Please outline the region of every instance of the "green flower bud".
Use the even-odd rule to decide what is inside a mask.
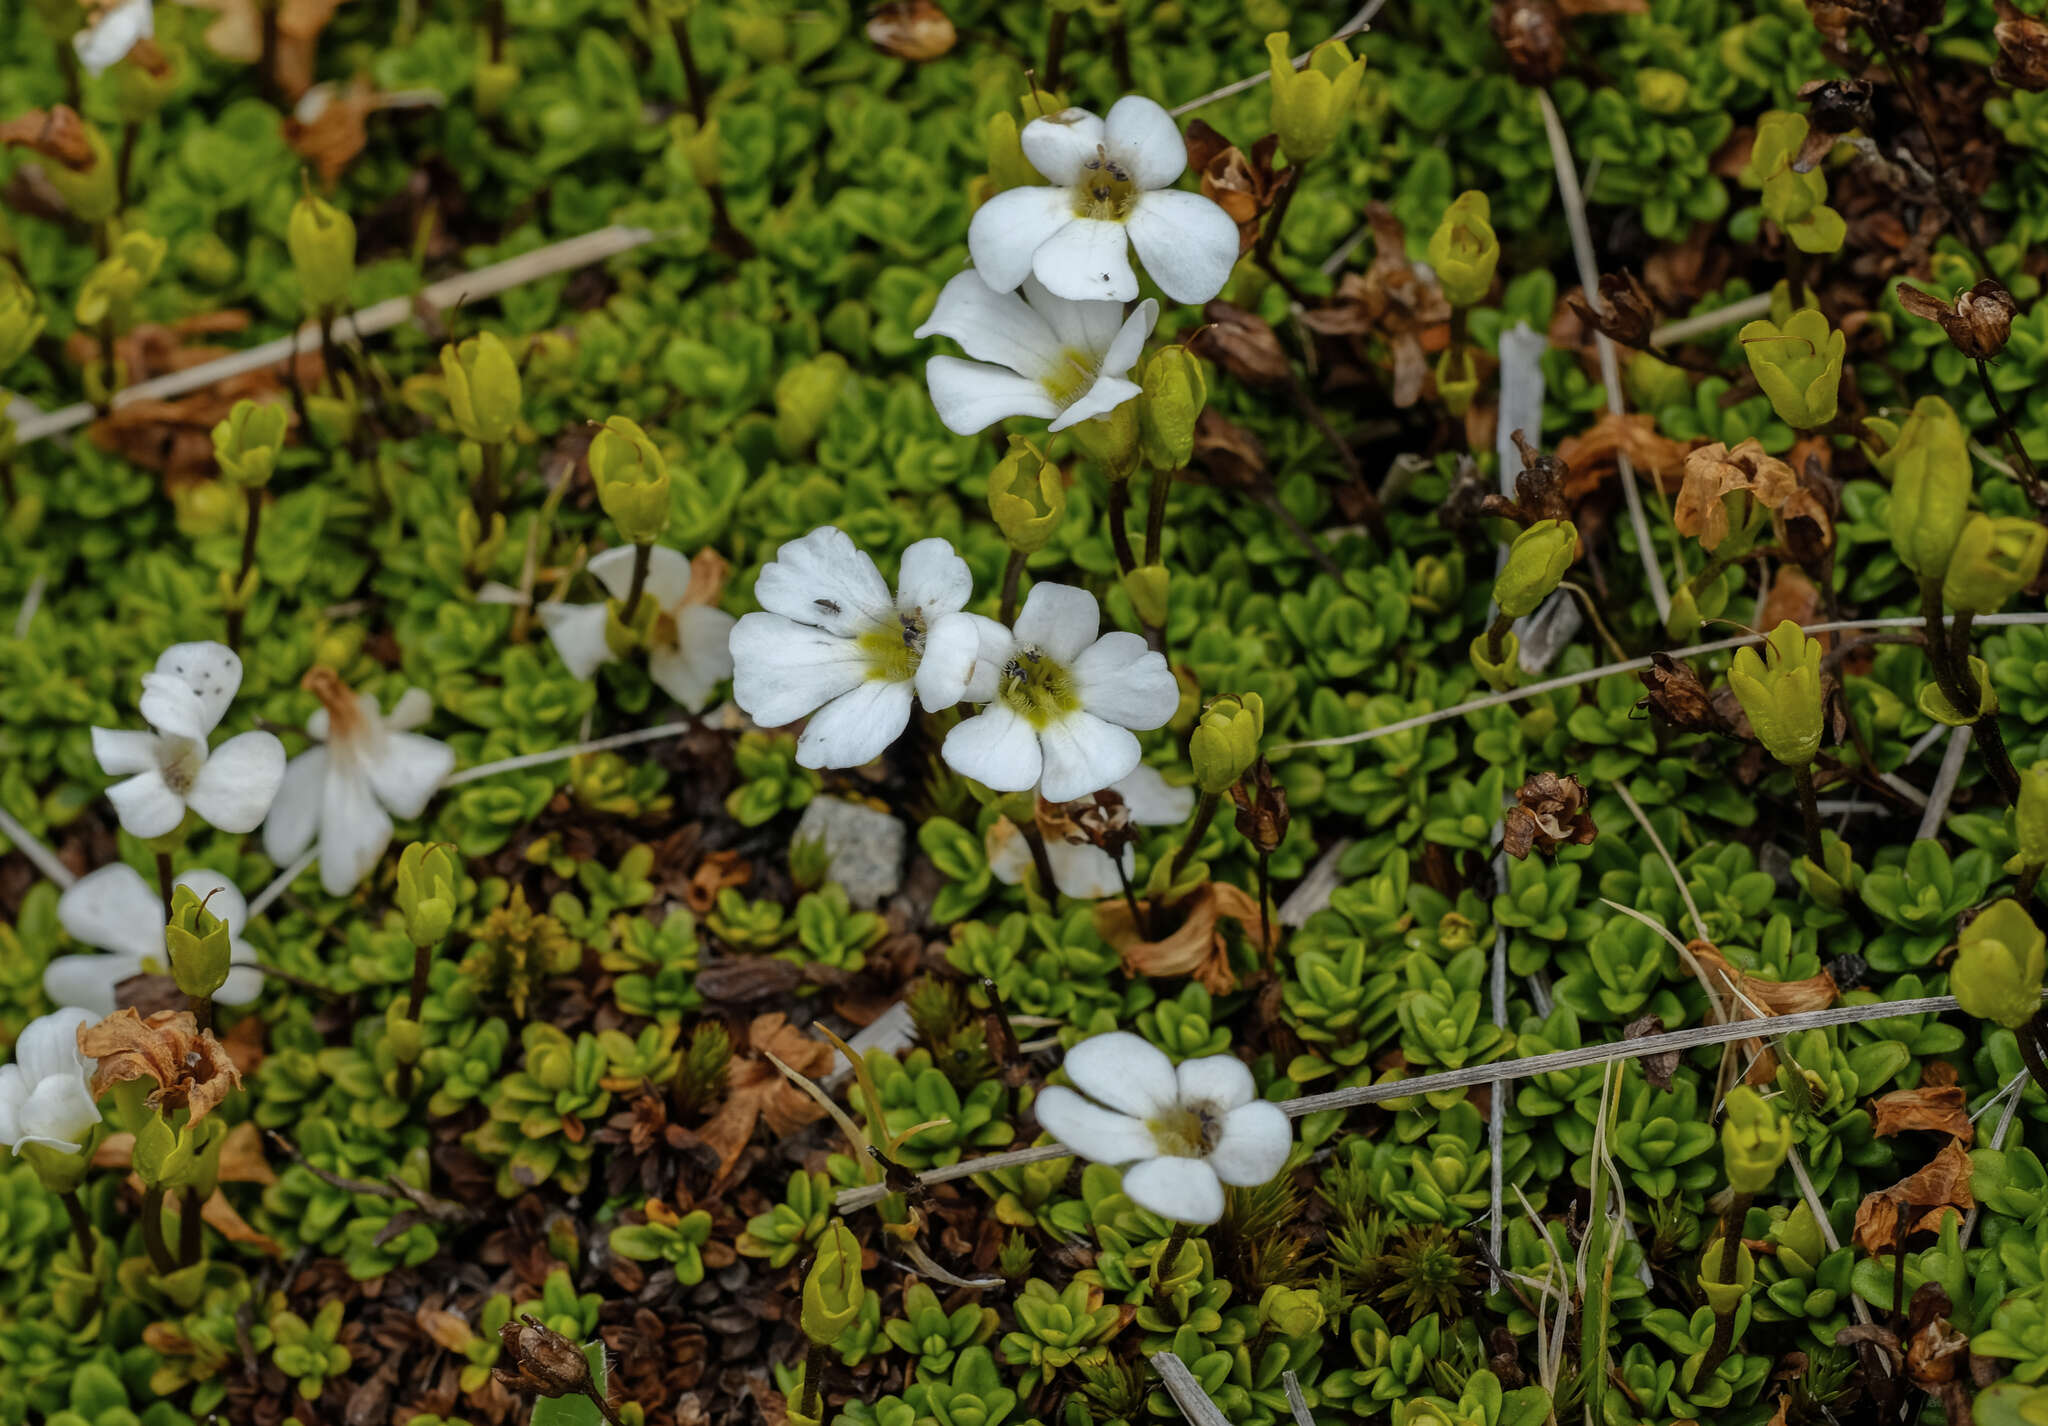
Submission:
[[[1438,397],[1451,417],[1461,419],[1466,415],[1482,384],[1471,347],[1446,347],[1436,363],[1435,374]]]
[[[72,214],[87,226],[98,226],[113,216],[118,208],[117,169],[108,144],[97,126],[84,121],[83,132],[93,160],[85,169],[75,169],[59,161],[42,164],[43,176],[59,194]]]
[[[520,414],[522,397],[520,375],[509,349],[496,334],[487,331],[460,343],[443,346],[441,363],[451,415],[462,435],[481,444],[498,444],[510,439]]]
[[[155,48],[162,61],[159,65],[130,61],[117,64],[105,73],[111,88],[115,108],[126,123],[139,123],[156,116],[175,97],[181,82],[182,49],[158,36]]]
[[[1750,1086],[1743,1084],[1730,1091],[1724,1102],[1721,1141],[1725,1168],[1731,1187],[1738,1193],[1754,1195],[1767,1191],[1779,1168],[1785,1163],[1793,1142],[1793,1123]]]
[[[2048,975],[2048,941],[2020,902],[2007,897],[1991,904],[1962,930],[1950,972],[1951,990],[1966,1013],[2018,1030],[2040,1009],[2044,975]]]
[[[1149,564],[1129,571],[1122,578],[1123,587],[1142,623],[1153,628],[1163,627],[1168,613],[1169,576],[1166,567],[1160,564]]]
[[[1817,309],[1807,308],[1794,312],[1782,326],[1765,318],[1745,324],[1739,335],[1752,371],[1779,417],[1797,429],[1808,430],[1825,427],[1834,420],[1847,337],[1841,332],[1831,330],[1825,317]]]
[[[0,267],[0,373],[3,373],[30,350],[44,329],[47,319],[37,312],[34,291],[14,276],[12,267]]]
[[[2014,833],[2017,849],[2003,869],[2016,876],[2029,867],[2048,867],[2048,761],[2041,761],[2020,772],[2020,789],[2014,812]]]
[[[160,268],[168,244],[146,231],[132,230],[119,239],[112,254],[98,264],[88,276],[76,302],[75,314],[80,325],[95,329],[110,320],[116,328],[125,328],[133,302]]]
[[[232,937],[227,923],[207,909],[203,901],[189,886],[179,885],[174,890],[171,919],[166,927],[166,950],[171,964],[171,974],[180,991],[189,997],[209,998],[225,983],[232,963]]]
[[[1990,679],[1988,667],[1983,659],[1973,656],[1968,659],[1967,667],[1979,698],[1975,709],[1957,709],[1936,683],[1931,682],[1921,687],[1916,700],[1917,706],[1927,717],[1950,727],[1964,726],[1996,713],[2000,705]]]
[[[1281,1337],[1292,1338],[1303,1337],[1320,1330],[1326,1318],[1320,1295],[1315,1288],[1288,1288],[1275,1284],[1266,1289],[1259,1303],[1259,1313],[1272,1330]]]
[[[1942,578],[1969,514],[1972,472],[1967,435],[1951,406],[1937,396],[1922,397],[1884,455],[1881,467],[1893,480],[1888,519],[1891,538],[1902,563],[1925,580]]]
[[[1263,729],[1263,701],[1257,693],[1220,697],[1205,709],[1190,738],[1190,754],[1197,786],[1204,794],[1221,795],[1234,785],[1255,762]]]
[[[1139,403],[1127,401],[1104,416],[1082,421],[1068,429],[1086,455],[1100,467],[1110,480],[1126,479],[1136,468],[1141,454],[1137,408]]]
[[[1472,307],[1484,299],[1492,283],[1500,254],[1500,245],[1490,222],[1490,203],[1484,192],[1468,189],[1451,204],[1428,244],[1427,255],[1447,300],[1455,307]]]
[[[670,516],[670,477],[664,456],[640,426],[624,416],[610,416],[590,444],[587,460],[601,505],[627,541],[636,544],[653,544],[665,530]]]
[[[835,1217],[825,1232],[803,1286],[800,1325],[806,1337],[815,1345],[829,1348],[856,1323],[866,1293],[861,1273],[862,1254],[859,1244],[843,1219]]]
[[[777,449],[786,458],[792,458],[809,449],[848,381],[849,369],[845,356],[829,351],[792,366],[779,377],[774,388],[775,423],[774,427]]]
[[[1429,554],[1417,557],[1413,563],[1411,604],[1426,613],[1439,614],[1448,612],[1457,605],[1465,588],[1462,559]]]
[[[1692,381],[1683,370],[1645,351],[1637,351],[1630,355],[1624,368],[1624,373],[1634,404],[1643,409],[1654,411],[1666,406],[1691,401]]]
[[[1185,467],[1192,454],[1196,424],[1206,400],[1206,384],[1202,363],[1182,344],[1170,344],[1157,350],[1145,363],[1140,377],[1143,393],[1137,404],[1141,444],[1144,458],[1157,471],[1172,471]]]
[[[1012,549],[1028,555],[1045,547],[1057,532],[1065,514],[1067,497],[1059,468],[1046,460],[1030,442],[1014,435],[1009,438],[1009,450],[988,477],[988,501],[991,514]]]
[[[1499,642],[1500,654],[1498,662],[1489,657],[1490,636],[1483,633],[1472,640],[1468,652],[1474,668],[1494,691],[1499,692],[1514,687],[1519,680],[1519,638],[1510,630],[1502,635]]]
[[[1683,73],[1661,68],[1648,67],[1637,70],[1635,77],[1637,103],[1649,112],[1661,115],[1673,115],[1683,110],[1690,93],[1690,81]]]
[[[84,1180],[91,1166],[90,1152],[66,1153],[50,1144],[22,1143],[13,1152],[27,1162],[43,1187],[51,1193],[62,1194],[75,1192]]]
[[[2029,517],[1971,514],[1954,545],[1943,578],[1942,599],[1951,610],[1981,615],[1995,613],[2038,576],[2048,545],[2048,529]]]
[[[338,310],[344,303],[355,272],[356,228],[348,214],[308,192],[295,203],[287,221],[287,244],[306,308],[316,313]]]
[[[1270,123],[1289,162],[1297,166],[1318,157],[1332,145],[1356,106],[1367,63],[1363,56],[1354,59],[1343,41],[1328,41],[1316,47],[1306,65],[1297,71],[1292,64],[1289,35],[1283,31],[1265,37],[1272,77]]]
[[[396,902],[404,921],[406,932],[416,947],[428,949],[438,945],[448,935],[459,900],[461,870],[454,848],[446,844],[411,843],[402,851],[397,874]]]
[[[1727,679],[1762,746],[1781,762],[1797,769],[1810,765],[1820,746],[1824,720],[1823,696],[1820,676],[1821,646],[1794,623],[1786,619],[1767,636],[1765,657],[1760,657],[1753,646],[1737,651]]]
[[[268,483],[286,439],[289,413],[281,404],[238,400],[227,418],[216,424],[211,433],[216,459],[224,479],[231,484],[246,489],[262,487]]]
[[[1514,538],[1507,560],[1495,582],[1494,599],[1503,614],[1515,619],[1531,614],[1559,584],[1575,558],[1578,537],[1575,526],[1569,521],[1546,519],[1535,522]]]

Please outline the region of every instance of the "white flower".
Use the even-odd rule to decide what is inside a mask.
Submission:
[[[78,1049],[78,1029],[101,1018],[83,1009],[63,1009],[34,1020],[23,1029],[16,1043],[14,1063],[0,1066],[0,1144],[19,1154],[24,1147],[41,1146],[66,1155],[79,1153],[101,1117],[89,1085],[97,1063]]]
[[[1046,850],[1058,893],[1074,899],[1094,900],[1119,894],[1124,885],[1108,852],[1087,842],[1075,842],[1045,832]],[[1195,800],[1194,788],[1170,786],[1155,769],[1141,763],[1131,774],[1106,788],[1119,796],[1132,824],[1162,826],[1184,823],[1192,813]],[[997,879],[1009,885],[1020,884],[1034,861],[1029,845],[1014,825],[1005,818],[992,825],[986,839],[989,867]],[[1135,848],[1126,844],[1121,853],[1125,879],[1135,874]],[[1054,809],[1067,814],[1080,810],[1072,807]]]
[[[307,733],[321,744],[292,759],[264,829],[265,854],[282,866],[295,861],[317,838],[322,887],[332,896],[345,896],[369,874],[388,846],[394,833],[393,817],[415,819],[452,768],[456,757],[445,743],[408,730],[423,726],[431,714],[432,700],[423,690],[410,687],[386,716],[373,696],[352,692],[330,669],[314,668],[301,683],[324,703],[308,720]]]
[[[994,621],[961,612],[972,594],[972,571],[943,538],[920,540],[905,549],[894,598],[873,561],[841,530],[826,525],[782,546],[758,577],[754,593],[766,611],[743,615],[731,634],[735,702],[762,727],[779,727],[811,714],[797,744],[797,762],[804,767],[855,767],[875,759],[906,728],[914,691],[928,711],[950,707],[966,696],[984,643],[1001,644],[1008,636]]]
[[[1267,1182],[1284,1167],[1292,1146],[1291,1124],[1280,1106],[1257,1098],[1252,1071],[1230,1054],[1187,1060],[1176,1070],[1163,1052],[1136,1034],[1118,1031],[1083,1040],[1065,1056],[1064,1071],[1082,1093],[1056,1085],[1043,1090],[1034,1104],[1040,1124],[1067,1148],[1083,1158],[1124,1167],[1122,1190],[1138,1205],[1164,1217],[1194,1225],[1218,1221],[1225,1205],[1222,1185],[1253,1186]]]
[[[1118,631],[1096,638],[1100,615],[1095,597],[1081,589],[1042,582],[1031,589],[1012,632],[999,630],[983,644],[968,697],[988,706],[952,729],[942,747],[943,758],[957,771],[1003,793],[1037,789],[1048,802],[1070,802],[1112,785],[1138,767],[1141,749],[1133,731],[1160,727],[1176,712],[1180,689],[1164,658],[1135,634]]]
[[[108,954],[73,954],[54,958],[44,972],[44,991],[59,1005],[78,1008],[102,1019],[116,1010],[116,987],[124,980],[139,974],[169,975],[164,912],[159,892],[129,865],[116,862],[85,875],[63,893],[56,908],[60,924],[73,939]],[[208,912],[226,923],[231,940],[231,970],[212,998],[219,1003],[238,1006],[255,1001],[263,984],[254,949],[241,938],[248,919],[246,900],[226,877],[212,870],[195,869],[178,876],[175,884],[189,888],[203,902]]]
[[[1034,273],[1049,292],[1066,299],[1128,301],[1139,293],[1126,246],[1133,246],[1160,289],[1177,302],[1200,303],[1215,297],[1226,283],[1239,254],[1238,226],[1220,206],[1200,194],[1171,188],[1187,166],[1186,146],[1171,116],[1151,99],[1131,95],[1116,102],[1105,120],[1077,107],[1027,124],[1020,137],[1024,154],[1051,186],[1013,188],[993,197],[974,213],[969,230],[969,251],[979,273],[994,290],[1009,291]]]
[[[715,607],[695,584],[693,564],[676,550],[656,545],[651,550],[645,591],[659,607],[647,667],[652,680],[692,714],[703,711],[715,686],[732,674],[732,661],[728,643],[734,617]],[[564,664],[578,680],[592,679],[598,667],[615,657],[607,638],[608,604],[567,604],[552,602],[538,605],[538,614]],[[590,559],[587,567],[613,597],[622,601],[630,594],[635,548],[629,545],[609,549]]]
[[[101,11],[91,25],[73,35],[73,44],[81,65],[89,75],[97,76],[126,57],[138,42],[154,35],[152,0],[118,0]]]
[[[230,738],[209,754],[208,739],[229,707],[242,679],[243,667],[238,655],[221,643],[206,641],[176,644],[162,653],[152,673],[143,676],[140,713],[154,731],[144,732],[92,728],[94,754],[105,773],[126,778],[107,790],[123,828],[143,840],[164,835],[178,828],[188,807],[219,830],[246,833],[261,823],[284,775],[285,755],[281,742],[269,732],[253,731]]]
[[[915,337],[938,335],[953,338],[975,361],[940,355],[929,360],[926,370],[931,396],[942,422],[956,434],[973,434],[1010,415],[1049,418],[1054,433],[1086,419],[1103,416],[1142,392],[1127,376],[1157,321],[1158,303],[1147,298],[1126,319],[1120,302],[1077,302],[1054,296],[1034,279],[1026,277],[1020,291],[994,292],[973,269],[951,278]]]

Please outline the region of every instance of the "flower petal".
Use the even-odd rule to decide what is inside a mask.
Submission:
[[[1122,302],[1138,297],[1138,282],[1129,261],[1129,238],[1124,223],[1100,219],[1075,218],[1046,239],[1033,254],[1031,271],[1051,294],[1075,300],[1104,300]]]
[[[263,827],[264,854],[281,867],[295,861],[312,844],[316,832],[330,754],[324,746],[316,746],[290,760]]]
[[[922,655],[915,676],[915,684],[920,700],[928,712],[954,706],[963,700],[975,673],[981,645],[981,635],[976,616],[957,613],[944,615],[929,626]]]
[[[953,339],[970,358],[1003,366],[1035,380],[1043,377],[1061,358],[1062,343],[1045,317],[1014,290],[996,292],[971,268],[947,280],[929,317],[912,335],[920,339],[936,335]]]
[[[867,677],[868,659],[853,640],[795,622],[778,614],[758,612],[744,615],[734,627],[728,643],[734,667],[733,697],[741,709],[763,728],[785,726],[860,685]]]
[[[322,887],[330,896],[345,897],[370,874],[390,843],[394,830],[392,819],[374,797],[368,776],[339,768],[324,781],[319,833],[318,856]]]
[[[389,714],[383,715],[386,728],[402,731],[413,730],[423,726],[430,720],[433,709],[433,698],[424,688],[409,687],[400,697]]]
[[[137,43],[153,34],[153,15],[152,0],[123,0],[101,15],[97,23],[73,35],[73,44],[81,66],[89,75],[97,76],[127,56]]]
[[[85,875],[64,891],[57,904],[57,916],[65,932],[83,945],[134,957],[164,954],[164,925],[160,893],[149,885],[139,872],[124,863],[111,863]]]
[[[95,727],[91,729],[93,753],[102,771],[110,776],[124,776],[143,772],[159,767],[159,740],[153,732],[118,730]]]
[[[1146,730],[1158,728],[1172,717],[1179,704],[1180,687],[1161,653],[1147,649],[1142,637],[1125,631],[1113,631],[1099,639],[1070,662],[1069,671],[1084,708],[1091,714],[1131,729]]]
[[[81,1009],[96,1020],[112,1014],[116,1009],[116,988],[120,982],[142,971],[139,960],[123,955],[73,954],[56,957],[45,968],[42,981],[44,992],[56,1005]]]
[[[1056,886],[1060,894],[1079,900],[1098,900],[1120,893],[1122,884],[1117,877],[1115,864],[1106,851],[1092,845],[1059,841],[1048,843],[1047,853]],[[1125,846],[1122,850],[1127,877],[1134,868],[1135,858],[1132,848]]]
[[[66,1008],[36,1018],[23,1028],[15,1047],[15,1061],[29,1080],[33,1082],[67,1075],[77,1077],[90,1072],[92,1063],[77,1046],[77,1033],[80,1028],[95,1021],[84,1009]]]
[[[226,923],[231,939],[238,937],[246,927],[248,918],[247,902],[242,894],[225,875],[210,869],[196,868],[179,875],[174,884],[188,888],[199,898],[209,913]]]
[[[215,641],[194,641],[171,646],[158,657],[154,673],[172,677],[186,685],[199,700],[204,712],[205,724],[200,736],[210,733],[224,716],[243,680],[244,670],[240,657],[226,645]]]
[[[935,356],[926,363],[929,396],[942,423],[957,435],[976,434],[998,421],[1016,415],[1050,420],[1060,414],[1060,406],[1039,382],[992,364],[973,362],[947,356]]]
[[[207,704],[201,696],[179,678],[167,674],[151,673],[143,675],[139,710],[145,721],[166,737],[203,743],[217,721],[210,718]]]
[[[1185,1061],[1176,1070],[1179,1102],[1186,1107],[1206,1106],[1219,1116],[1250,1102],[1256,1097],[1256,1085],[1250,1069],[1233,1055],[1218,1054]]]
[[[905,730],[913,703],[911,682],[871,679],[829,702],[811,716],[798,740],[796,762],[807,768],[846,768],[862,766],[874,760]]]
[[[420,816],[429,800],[453,768],[457,757],[448,744],[416,733],[388,733],[376,755],[365,760],[365,770],[375,795],[394,816],[409,819]]]
[[[1038,731],[1044,761],[1039,793],[1050,802],[1068,802],[1096,793],[1132,771],[1140,761],[1141,750],[1134,733],[1082,711],[1052,721]]]
[[[1082,1158],[1114,1165],[1155,1157],[1159,1153],[1151,1133],[1140,1120],[1089,1102],[1073,1090],[1055,1085],[1042,1090],[1033,1107],[1041,1126],[1059,1142]]]
[[[1054,185],[1072,188],[1079,180],[1087,162],[1096,158],[1105,141],[1106,127],[1103,119],[1084,109],[1070,107],[1056,114],[1036,119],[1025,125],[1020,137],[1020,145],[1025,157],[1038,172]]]
[[[38,1080],[18,1111],[22,1142],[45,1144],[77,1152],[101,1117],[82,1073],[72,1072],[52,1075]]]
[[[1082,588],[1044,581],[1032,587],[1013,626],[1015,639],[1020,648],[1032,648],[1062,664],[1069,664],[1095,641],[1100,615],[1096,597]]]
[[[976,210],[970,222],[967,246],[976,271],[990,288],[999,292],[1013,291],[1034,269],[1033,259],[1039,247],[1057,232],[1075,222],[1073,194],[1065,187],[1020,187],[997,194]]]
[[[974,622],[978,638],[978,650],[973,670],[963,693],[963,700],[978,704],[988,703],[996,697],[1003,669],[1015,652],[1016,644],[1012,631],[994,620],[982,615],[964,615]]]
[[[231,969],[223,985],[214,992],[213,999],[219,1003],[234,1006],[250,1004],[260,995],[265,977],[257,967],[257,958],[253,947],[243,940],[235,939],[231,946]]]
[[[1035,278],[1026,277],[1020,288],[1024,298],[1049,326],[1055,335],[1062,357],[1069,349],[1086,354],[1091,360],[1098,361],[1108,351],[1126,320],[1122,304],[1108,301],[1075,301],[1049,293]]]
[[[893,618],[896,605],[875,563],[844,531],[832,526],[820,526],[798,539],[784,543],[760,573],[755,586],[754,595],[764,610],[844,636],[853,637]]]
[[[1143,1120],[1153,1119],[1178,1107],[1178,1084],[1172,1064],[1164,1052],[1148,1041],[1128,1031],[1114,1031],[1084,1039],[1068,1051],[1062,1067],[1070,1081],[1084,1093],[1104,1105]]]
[[[1220,206],[1202,195],[1178,190],[1164,189],[1141,194],[1126,220],[1129,238],[1149,276],[1173,301],[1192,304],[1208,302],[1222,291],[1238,259],[1239,239],[1236,224]]]
[[[1099,371],[1100,377],[1123,377],[1135,366],[1156,325],[1159,309],[1156,299],[1147,298],[1136,305],[1117,331],[1102,356]]]
[[[159,771],[151,769],[109,787],[106,794],[114,807],[121,826],[132,835],[144,839],[166,835],[179,825],[185,815],[185,802],[172,791]]]
[[[681,600],[687,591],[691,576],[690,562],[679,551],[663,546],[653,546],[649,552],[649,568],[644,591],[653,596],[659,608],[666,610]],[[622,545],[606,550],[588,560],[586,567],[612,597],[623,601],[631,591],[631,574],[637,552],[633,545]]]
[[[270,732],[254,731],[238,735],[221,744],[198,770],[186,795],[191,809],[216,828],[233,833],[253,832],[264,820],[281,785],[287,761],[282,742]]]
[[[603,603],[573,604],[551,601],[537,605],[536,612],[560,658],[571,676],[583,682],[593,678],[598,668],[614,657],[606,636],[608,609]]]
[[[1012,709],[1002,703],[991,703],[980,713],[961,722],[948,733],[942,746],[942,757],[957,772],[1000,792],[1024,792],[1037,784],[1042,764],[1037,735],[1028,723]]]
[[[1140,825],[1159,826],[1174,825],[1184,822],[1192,815],[1196,799],[1195,788],[1173,786],[1154,768],[1143,763],[1130,774],[1111,786],[1121,796],[1133,822]]]
[[[1157,101],[1132,94],[1116,101],[1104,121],[1104,145],[1111,160],[1124,167],[1140,189],[1162,189],[1176,181],[1187,167],[1186,141],[1171,115]]]
[[[688,711],[698,714],[707,705],[715,685],[733,675],[733,660],[730,648],[731,633],[737,621],[722,610],[698,605],[679,608],[674,613],[677,636],[676,646],[652,649],[648,663],[651,679]]]
[[[1219,1178],[1226,1183],[1247,1187],[1267,1182],[1283,1169],[1292,1147],[1292,1125],[1282,1107],[1265,1100],[1255,1100],[1231,1110],[1224,1119],[1219,1140],[1207,1158]]]
[[[1142,394],[1141,388],[1128,380],[1114,377],[1098,376],[1082,394],[1048,426],[1049,432],[1059,432],[1084,420],[1106,415],[1116,408]]]
[[[1212,1224],[1222,1217],[1225,1199],[1218,1177],[1207,1161],[1163,1156],[1136,1165],[1123,1173],[1123,1192],[1141,1207],[1168,1219],[1193,1224]]]
[[[915,542],[905,549],[899,568],[896,603],[899,611],[917,610],[930,622],[962,610],[974,592],[972,570],[947,539],[932,537]]]

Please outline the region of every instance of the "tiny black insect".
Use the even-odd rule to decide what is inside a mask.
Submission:
[[[838,603],[832,600],[823,598],[816,598],[814,603],[828,612],[838,614],[842,612],[841,607]]]

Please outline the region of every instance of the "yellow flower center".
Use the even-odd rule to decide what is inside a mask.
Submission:
[[[920,612],[915,609],[899,614],[896,623],[879,625],[860,635],[856,641],[868,660],[867,678],[872,681],[905,682],[914,676],[921,661],[926,635],[925,622]]]
[[[1096,378],[1097,370],[1094,359],[1089,353],[1072,347],[1065,349],[1049,371],[1039,378],[1041,385],[1052,399],[1063,409],[1078,399]]]
[[[1196,1158],[1203,1157],[1212,1152],[1220,1135],[1221,1125],[1218,1117],[1206,1111],[1183,1107],[1178,1108],[1145,1122],[1162,1154],[1170,1156]]]
[[[1138,192],[1134,178],[1124,169],[1109,158],[1104,148],[1099,145],[1096,156],[1086,162],[1075,186],[1075,217],[1120,222],[1125,220]]]
[[[1035,648],[1020,648],[1004,668],[999,687],[999,698],[1035,729],[1041,729],[1061,717],[1078,710],[1081,704],[1068,671]]]

